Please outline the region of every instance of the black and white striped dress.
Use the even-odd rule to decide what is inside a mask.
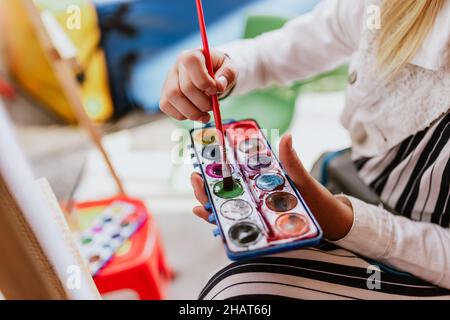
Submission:
[[[450,291],[436,287],[405,273],[394,270],[331,244],[325,243],[320,247],[304,249],[267,257],[263,257],[231,264],[217,273],[208,283],[200,295],[199,299],[261,299],[265,298],[322,299],[450,299]],[[413,220],[431,222],[449,229],[450,214],[450,113],[447,113],[426,130],[417,133],[382,155],[369,158],[365,157],[357,158],[354,162],[363,181],[377,193],[386,208],[393,213],[407,217]],[[379,288],[373,289],[367,283],[373,265],[377,265],[381,271]]]
[[[442,118],[429,128],[410,137],[397,146],[391,149],[387,154],[370,158],[364,157],[356,160],[355,164],[363,181],[376,191],[384,205],[392,212],[409,218],[416,221],[425,221],[435,223],[447,228],[450,224],[450,113],[446,113]]]

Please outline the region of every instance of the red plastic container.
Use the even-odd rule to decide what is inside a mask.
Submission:
[[[166,287],[172,276],[172,273],[166,261],[162,244],[161,239],[153,218],[142,201],[121,196],[105,200],[80,203],[75,205],[76,209],[81,214],[80,219],[83,222],[85,214],[90,214],[95,216],[96,212],[100,213],[102,209],[115,201],[123,201],[132,204],[139,210],[144,210],[148,215],[148,219],[142,226],[118,251],[105,267],[98,272],[94,278],[94,280],[100,293],[107,298],[135,298],[143,300],[159,300],[164,299]]]

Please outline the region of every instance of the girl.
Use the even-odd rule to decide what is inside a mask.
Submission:
[[[450,298],[450,258],[450,47],[450,2],[443,0],[373,0],[369,1],[327,0],[318,5],[314,11],[291,21],[283,28],[251,40],[237,41],[214,51],[215,79],[208,76],[203,55],[199,50],[183,53],[168,76],[162,93],[161,110],[174,118],[209,121],[210,95],[217,92],[239,94],[274,84],[285,84],[333,69],[350,59],[350,70],[345,108],[341,119],[352,140],[352,158],[362,180],[377,193],[382,202],[377,207],[347,195],[334,196],[310,176],[304,168],[292,147],[292,139],[289,135],[282,138],[280,144],[280,160],[300,190],[322,228],[329,243],[320,248],[300,250],[233,264],[227,267],[214,276],[200,295],[203,299],[220,299],[242,297],[336,298]],[[201,178],[194,174],[192,180],[196,197],[203,205],[207,200]],[[378,7],[381,17],[379,29],[366,13],[376,14]],[[196,207],[193,212],[205,219],[209,213],[202,207]],[[382,273],[376,275],[376,262],[381,264]]]

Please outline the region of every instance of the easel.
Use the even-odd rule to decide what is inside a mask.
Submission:
[[[80,88],[75,76],[73,67],[74,65],[74,57],[63,57],[63,56],[51,38],[48,31],[41,18],[41,14],[39,10],[36,6],[33,0],[21,0],[23,5],[29,16],[32,24],[40,42],[46,53],[48,59],[65,95],[67,98],[80,125],[87,130],[92,141],[101,154],[117,187],[119,194],[126,194],[123,185],[102,143],[102,135],[98,127],[94,124],[85,111],[80,92]]]
[[[4,296],[8,299],[67,299],[71,298],[100,299],[100,296],[89,272],[85,266],[63,217],[58,204],[47,183],[39,185],[39,189],[44,195],[46,202],[43,210],[37,210],[31,213],[20,206],[24,203],[11,190],[11,178],[8,182],[7,176],[1,176],[5,172],[14,172],[14,166],[9,166],[10,170],[0,171],[0,262],[0,287]],[[102,136],[99,130],[86,114],[81,97],[79,84],[75,78],[73,60],[59,52],[43,22],[39,11],[32,0],[19,0],[28,14],[31,22],[63,91],[71,105],[78,121],[88,132],[95,145],[102,155],[117,186],[119,194],[125,194],[123,186],[101,141]],[[41,222],[45,215],[49,223],[44,225],[57,230],[61,237],[60,246],[65,246],[62,251],[56,252],[46,248],[54,256],[69,257],[69,259],[56,259],[51,260],[39,239],[43,232],[41,227],[40,233],[35,233],[27,218],[32,214],[35,218],[37,213]],[[83,286],[83,295],[75,288],[72,293],[68,288],[64,278],[61,274],[61,267],[55,271],[55,261],[74,261],[73,266],[80,266]],[[49,231],[45,230],[43,234],[47,235]],[[24,181],[19,178],[14,181]],[[51,213],[54,217],[47,217]]]

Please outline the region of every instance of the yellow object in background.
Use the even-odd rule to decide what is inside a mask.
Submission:
[[[106,61],[102,50],[99,46],[100,38],[100,30],[98,26],[96,11],[93,5],[87,0],[35,0],[36,5],[42,10],[49,13],[57,22],[76,50],[76,67],[73,74],[66,76],[74,76],[78,74],[83,74],[84,81],[80,82],[81,94],[85,109],[91,119],[95,121],[105,121],[113,115],[113,105],[110,94],[108,80]],[[10,72],[21,86],[34,98],[49,108],[69,123],[75,123],[76,119],[47,58],[46,54],[39,41],[35,31],[22,4],[22,0],[0,0],[0,25],[1,35],[5,40],[6,56]]]

